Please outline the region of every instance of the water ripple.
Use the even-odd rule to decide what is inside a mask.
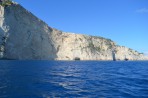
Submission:
[[[73,98],[77,97],[86,98],[102,98],[148,98],[148,73],[147,75],[148,69],[148,62],[146,61],[141,62],[139,61],[133,62],[127,61],[129,62],[125,62],[99,61],[101,62],[95,61],[75,61],[38,61],[0,61],[0,97],[5,98],[39,98],[44,97],[42,98],[66,97]]]

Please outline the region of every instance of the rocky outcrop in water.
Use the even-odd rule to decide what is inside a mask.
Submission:
[[[117,60],[124,60],[126,56],[129,60],[143,60],[147,59],[147,57],[140,53],[129,48],[121,46],[116,45],[116,43],[109,39],[107,39],[100,37],[84,35],[65,32],[60,31],[56,29],[50,27],[45,23],[41,20],[36,17],[31,13],[18,4],[14,3],[13,4],[5,7],[1,6],[0,7],[0,54],[1,58],[5,58],[23,60],[72,60],[76,59],[85,60],[112,60],[113,58],[113,50]]]

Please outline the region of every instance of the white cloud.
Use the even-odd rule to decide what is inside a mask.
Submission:
[[[143,53],[145,54],[143,55],[147,55],[148,57],[148,51]]]
[[[148,13],[148,8],[142,8],[135,11],[138,13]]]

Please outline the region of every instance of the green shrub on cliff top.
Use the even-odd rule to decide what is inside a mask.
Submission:
[[[10,0],[0,0],[0,5],[4,6],[2,7],[8,6],[12,4],[12,1]]]

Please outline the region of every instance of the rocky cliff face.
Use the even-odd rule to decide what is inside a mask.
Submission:
[[[71,33],[58,31],[58,30],[53,29],[53,30],[51,33],[55,47],[57,51],[57,57],[59,57],[55,59],[60,60],[74,60],[75,58],[79,58],[82,60],[113,60],[113,56],[112,52],[114,51],[116,60],[123,60],[126,58],[130,60],[145,60],[148,58],[142,54],[137,52],[137,51],[131,49],[123,46],[119,46],[114,42],[109,39],[107,39],[100,37],[90,36],[78,34]]]
[[[53,45],[51,36],[52,28],[48,27],[45,23],[37,18],[18,4],[13,4],[13,5],[5,7],[5,8],[1,6],[0,9],[0,17],[1,15],[0,22],[0,43],[4,43],[3,40],[5,36],[8,36],[6,42],[4,46],[5,48],[4,54],[4,58],[17,59],[52,59],[56,58],[56,50]],[[2,44],[1,47],[3,47]]]
[[[84,35],[65,32],[60,31],[50,27],[45,23],[36,17],[26,10],[21,6],[19,4],[13,3],[12,5],[4,7],[0,6],[0,55],[2,58],[17,59],[22,60],[20,59],[27,60],[25,59],[33,60],[31,59],[52,60],[73,60],[76,58],[78,58],[82,60],[112,60],[113,58],[113,50],[116,57],[116,59],[123,60],[125,59],[125,57],[131,60],[143,60],[147,59],[147,57],[131,49],[121,46],[115,45],[117,44],[109,39],[107,39],[100,37],[90,36]]]

